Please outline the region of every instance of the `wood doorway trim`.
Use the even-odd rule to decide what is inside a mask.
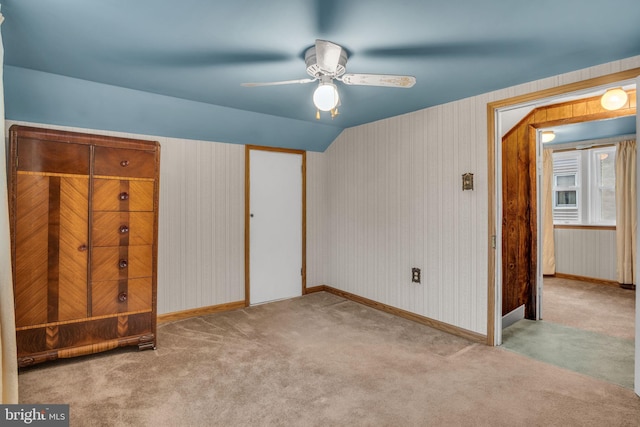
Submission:
[[[537,132],[539,128],[555,129],[564,125],[596,121],[628,116],[636,116],[636,90],[628,90],[629,99],[626,105],[615,111],[608,111],[601,106],[601,96],[592,96],[534,108],[501,138],[502,168],[502,303],[502,316],[524,305],[525,309],[525,318],[535,320],[538,314],[537,270],[538,264],[538,206],[537,165],[541,158],[536,157],[537,149]]]
[[[301,280],[302,286],[301,293],[303,296],[306,292],[306,151],[301,150],[250,145],[245,145],[245,222],[244,226],[245,230],[244,248],[245,281],[245,305],[247,308],[250,304],[250,150],[258,150],[276,152],[301,155],[302,163],[302,201],[301,205],[302,213],[302,242],[301,255],[302,265]]]
[[[497,235],[497,216],[496,203],[498,199],[497,191],[498,191],[496,180],[496,115],[500,109],[556,96],[560,96],[584,90],[593,89],[604,85],[627,80],[635,80],[640,74],[640,68],[632,69],[556,87],[492,102],[487,104],[487,113],[488,195],[488,286],[487,329],[487,345],[495,346],[496,308],[496,262],[497,258],[496,249],[492,243]]]

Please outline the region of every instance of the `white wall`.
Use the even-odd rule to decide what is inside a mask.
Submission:
[[[244,146],[239,145],[164,138],[160,138],[161,152],[158,270],[158,314],[244,300]]]
[[[556,265],[556,272],[567,274],[613,281],[617,280],[616,269],[616,230],[579,229],[554,229]]]
[[[640,66],[639,56],[466,99],[346,130],[325,153],[307,153],[307,283],[308,287],[325,284],[482,334],[486,333],[487,317],[488,215],[486,106],[489,102]],[[163,313],[244,300],[244,146],[80,129],[63,129],[158,140],[161,144],[161,169],[159,227],[158,312]],[[475,191],[461,191],[461,175],[466,172],[475,173]],[[410,267],[421,267],[424,282],[418,286],[410,282]]]
[[[240,145],[155,137],[143,135],[6,121],[7,132],[12,123],[90,133],[160,141],[161,147],[158,270],[158,314],[244,300],[244,146]]]
[[[640,57],[634,57],[497,91],[346,130],[327,150],[329,213],[328,233],[327,284],[343,290],[482,334],[487,332],[488,247],[487,103],[625,70],[640,66]],[[461,191],[461,173],[475,173],[475,191]],[[410,270],[413,266],[423,268],[423,285],[410,284]]]
[[[486,108],[485,98],[477,97],[350,129],[344,132],[327,151],[329,172],[330,230],[329,285],[361,296],[470,330],[484,333],[486,328],[487,296],[487,187],[486,124],[475,113]],[[467,172],[475,173],[475,190],[462,192],[461,175]],[[411,284],[411,267],[422,268],[422,284]]]
[[[327,284],[326,280],[328,267],[327,260],[331,250],[327,233],[329,216],[329,198],[327,182],[328,177],[327,156],[323,153],[307,152],[306,160],[307,164],[307,273],[306,281],[307,288]]]
[[[160,314],[244,300],[244,145],[219,143],[171,138],[159,138],[154,136],[11,121],[6,121],[6,138],[10,125],[17,124],[89,133],[160,141],[161,151],[158,269],[158,313]],[[326,259],[328,239],[325,233],[327,216],[326,155],[310,151],[307,155],[307,283],[309,287],[325,284],[326,265],[322,260]]]

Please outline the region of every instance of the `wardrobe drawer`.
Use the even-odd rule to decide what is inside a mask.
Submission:
[[[154,212],[94,212],[92,226],[92,247],[111,246],[131,246],[152,245],[154,240]]]
[[[152,306],[152,278],[138,278],[127,280],[92,282],[92,316],[98,316],[136,311],[151,310]]]
[[[93,186],[92,207],[94,211],[153,211],[154,203],[154,181],[138,181],[111,179],[94,179]]]
[[[94,175],[150,178],[154,178],[156,169],[155,152],[131,149],[124,149],[104,147],[99,146],[95,147],[94,158]]]
[[[152,246],[131,246],[97,247],[93,248],[92,253],[91,276],[93,281],[103,281],[129,279],[143,277],[152,277],[152,271],[153,261],[152,252]]]
[[[17,150],[17,169],[23,171],[33,171],[66,174],[74,174],[89,175],[90,146],[63,142],[55,142],[24,137],[18,139]]]

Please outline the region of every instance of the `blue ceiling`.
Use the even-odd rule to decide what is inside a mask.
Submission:
[[[556,136],[554,140],[548,145],[554,145],[566,143],[597,140],[610,138],[623,135],[630,135],[636,133],[636,115],[631,115],[618,118],[572,124],[546,129],[544,130],[553,130]]]
[[[105,0],[98,2],[82,0],[0,0],[5,21],[1,28],[5,51],[5,93],[6,115],[9,119],[234,143],[266,145],[324,151],[343,129],[525,82],[640,54],[640,2],[636,0],[483,0],[365,0],[243,0],[229,1],[193,0]],[[415,75],[417,83],[412,89],[402,89],[339,85],[341,100],[340,115],[333,120],[326,114],[317,121],[311,99],[315,84],[249,88],[239,86],[243,83],[307,78],[303,53],[319,37],[342,45],[349,54],[347,72]]]

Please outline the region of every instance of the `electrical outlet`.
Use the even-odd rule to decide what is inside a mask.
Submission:
[[[420,268],[418,268],[414,267],[413,269],[412,267],[412,282],[415,283],[421,283],[421,272]]]

